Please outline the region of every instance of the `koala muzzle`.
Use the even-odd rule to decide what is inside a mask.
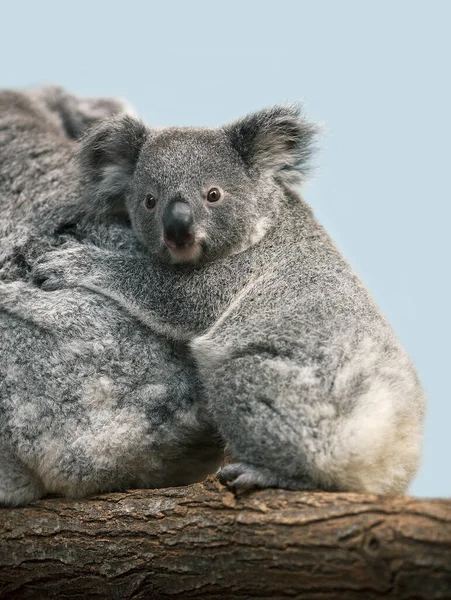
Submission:
[[[194,244],[195,238],[193,231],[193,225],[194,221],[190,206],[185,202],[181,201],[177,201],[169,204],[165,209],[163,215],[164,242],[170,248],[178,248],[189,247]]]

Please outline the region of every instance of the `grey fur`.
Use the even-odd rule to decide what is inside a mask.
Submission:
[[[151,487],[185,484],[202,479],[217,468],[222,456],[222,447],[209,420],[195,368],[183,343],[177,344],[155,333],[117,302],[81,288],[49,292],[36,287],[31,280],[30,265],[44,249],[57,247],[67,239],[85,238],[100,244],[106,250],[134,254],[137,244],[130,230],[120,225],[96,226],[88,223],[82,228],[72,222],[73,210],[81,203],[79,174],[71,159],[75,147],[64,124],[73,117],[79,122],[79,109],[60,122],[43,102],[41,93],[0,91],[0,505],[23,505],[50,492],[78,497],[97,492],[138,486]],[[70,110],[76,100],[64,92]],[[112,113],[107,104],[104,116]]]
[[[66,136],[72,139],[78,139],[92,126],[107,117],[114,115],[136,115],[135,111],[125,100],[109,97],[88,97],[78,96],[70,93],[60,86],[48,85],[27,91],[27,95],[37,102],[41,103],[45,109],[51,113],[55,119],[58,126],[62,128]]]
[[[24,92],[0,89],[0,211],[0,275],[3,280],[13,279],[18,275],[25,276],[29,259],[48,245],[50,240],[56,244],[58,228],[65,227],[76,218],[80,203],[79,172],[72,158],[77,145],[68,138],[82,135],[97,121],[116,114],[133,114],[133,110],[123,101],[109,98],[82,98],[75,96],[56,86],[46,86]]]
[[[275,107],[219,129],[171,128],[153,131],[129,117],[104,122],[85,136],[79,160],[89,189],[83,210],[102,219],[109,213],[127,213],[136,234],[152,254],[110,251],[91,245],[84,247],[70,245],[47,255],[34,271],[46,290],[78,285],[118,302],[152,328],[173,339],[189,339],[207,396],[210,413],[236,461],[222,470],[219,478],[238,489],[269,486],[384,493],[404,492],[416,471],[421,451],[425,398],[414,368],[383,315],[293,186],[306,169],[316,130],[292,107]],[[164,244],[163,225],[165,211],[174,201],[186,203],[191,213],[198,252],[173,252]],[[205,196],[211,185],[223,189],[223,202],[208,206]],[[149,192],[158,199],[155,209],[146,210],[144,199]]]

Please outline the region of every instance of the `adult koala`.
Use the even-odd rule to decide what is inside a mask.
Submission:
[[[79,204],[81,191],[78,173],[72,162],[74,128],[66,129],[69,121],[80,123],[79,112],[66,114],[59,120],[59,105],[54,104],[54,93],[41,92],[0,92],[0,419],[0,505],[23,505],[50,492],[71,496],[82,496],[96,492],[134,487],[152,487],[185,484],[202,479],[217,468],[223,454],[207,417],[195,369],[187,358],[183,343],[175,344],[154,333],[131,312],[95,293],[82,289],[46,292],[33,285],[30,278],[30,264],[43,249],[57,246],[74,231],[76,236],[94,240],[106,248],[135,253],[136,244],[130,231],[118,225],[73,227],[67,219],[72,207]],[[60,92],[74,106],[75,98]]]
[[[123,214],[151,253],[124,253],[87,246],[70,247],[50,253],[35,271],[46,290],[75,286],[112,298],[169,337],[188,336],[207,394],[210,413],[236,462],[223,468],[219,478],[238,489],[269,486],[382,493],[404,492],[416,470],[420,456],[425,398],[412,364],[367,291],[293,187],[306,168],[316,130],[292,107],[275,107],[252,115],[218,129],[171,128],[153,131],[130,117],[109,120],[92,129],[84,139],[79,158],[87,181],[84,211],[102,219],[108,214]]]

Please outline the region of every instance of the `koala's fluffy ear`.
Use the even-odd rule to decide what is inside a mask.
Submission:
[[[317,126],[306,121],[301,112],[300,105],[286,105],[265,109],[247,116],[224,127],[225,132],[229,138],[233,147],[238,153],[247,167],[261,172],[269,171],[283,183],[290,186],[298,184],[309,169],[309,160],[314,150],[314,143],[319,131]]]
[[[82,138],[77,156],[77,160],[80,167],[82,176],[88,185],[88,199],[96,212],[121,214],[124,210],[124,198],[132,178],[140,152],[148,133],[147,127],[139,120],[130,116],[118,116],[106,120],[88,130],[87,134]]]

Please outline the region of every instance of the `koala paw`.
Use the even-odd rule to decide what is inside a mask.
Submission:
[[[48,252],[38,259],[32,269],[32,276],[34,283],[44,290],[49,291],[70,287],[74,287],[82,284],[83,280],[90,273],[90,262],[88,249],[84,246],[72,243],[68,243],[55,250]]]
[[[230,489],[235,492],[243,492],[250,489],[275,488],[294,490],[313,490],[318,488],[307,476],[298,478],[290,478],[283,475],[277,475],[271,470],[253,466],[245,463],[232,463],[220,469],[217,475],[219,481]]]
[[[19,281],[7,282],[0,281],[0,303],[3,308],[7,308],[16,306],[19,298],[23,297],[28,289],[26,282]]]
[[[238,492],[258,488],[279,487],[277,478],[268,471],[243,463],[232,463],[220,469],[218,473],[219,482],[228,487],[233,491]]]

